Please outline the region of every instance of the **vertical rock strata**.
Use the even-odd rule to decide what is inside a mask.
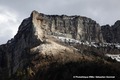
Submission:
[[[100,25],[91,19],[89,18],[78,16],[72,16],[60,15],[62,16],[56,15],[48,15],[42,14],[43,17],[45,21],[44,22],[43,28],[45,29],[48,34],[53,34],[58,35],[58,33],[66,34],[64,36],[69,38],[73,38],[81,41],[98,42],[102,42],[103,40],[101,32],[101,28]]]

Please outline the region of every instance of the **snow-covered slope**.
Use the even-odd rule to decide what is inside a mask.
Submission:
[[[84,42],[70,38],[58,36],[54,36],[55,38],[60,40],[61,41],[65,43],[67,43],[71,45],[72,44],[81,44],[94,47],[113,47],[119,49],[120,49],[120,44],[118,43],[100,43],[92,42],[84,41]]]

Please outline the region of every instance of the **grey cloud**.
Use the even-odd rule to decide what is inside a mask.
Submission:
[[[0,35],[0,44],[4,44],[5,43],[13,37],[10,36],[14,36],[12,34],[12,30],[5,30],[4,33],[4,35]]]
[[[16,15],[15,12],[12,10],[8,10],[6,7],[0,6],[0,44],[6,43],[7,41],[8,40],[12,38],[12,36],[13,38],[15,34],[16,34],[18,26],[19,26],[20,22],[18,19],[17,13]]]

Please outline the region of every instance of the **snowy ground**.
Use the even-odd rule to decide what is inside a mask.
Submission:
[[[107,46],[112,47],[119,49],[120,49],[120,44],[114,43],[100,43],[92,42],[84,41],[86,42],[81,42],[81,41],[69,38],[57,36],[53,36],[56,38],[62,41],[63,42],[73,44],[81,44],[89,46],[98,47],[109,47]]]
[[[120,62],[120,54],[106,54],[107,57],[111,57],[113,59],[118,60],[116,61]]]

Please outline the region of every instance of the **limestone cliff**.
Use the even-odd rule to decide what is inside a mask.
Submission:
[[[43,27],[45,30],[47,34],[57,35],[58,36],[60,34],[64,34],[60,36],[62,36],[69,37],[67,38],[72,38],[82,41],[97,42],[103,42],[102,33],[101,34],[101,29],[100,25],[93,20],[89,18],[80,16],[74,16],[60,15],[62,16],[58,15],[49,15],[41,14],[42,13],[38,14],[43,17],[44,21],[44,23]]]

